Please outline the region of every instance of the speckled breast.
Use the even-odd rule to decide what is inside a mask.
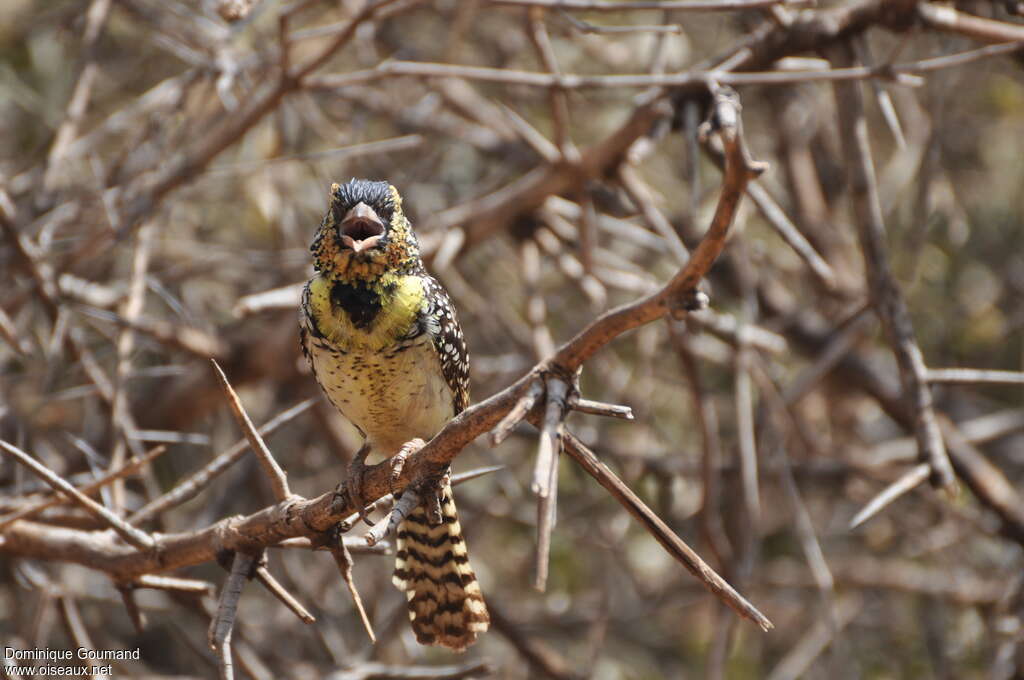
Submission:
[[[417,340],[380,351],[340,351],[325,344],[313,342],[311,356],[315,371],[328,398],[345,416],[364,433],[375,450],[383,455],[392,455],[406,442],[415,438],[430,439],[454,416],[453,395],[442,373],[439,359],[428,336],[420,336]]]

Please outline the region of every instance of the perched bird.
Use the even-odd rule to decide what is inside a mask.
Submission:
[[[351,468],[357,474],[370,450],[390,456],[433,437],[450,419],[468,406],[468,352],[453,304],[443,287],[425,271],[415,235],[403,211],[399,192],[387,182],[353,180],[344,185],[332,184],[329,207],[311,246],[316,274],[304,287],[301,315],[301,344],[314,375],[331,403],[360,430],[366,439]],[[419,643],[440,645],[462,651],[489,627],[489,615],[467,553],[449,484],[443,479],[437,489],[424,491],[437,494],[442,520],[434,525],[421,504],[398,525],[396,566],[392,582],[406,594],[413,629]]]

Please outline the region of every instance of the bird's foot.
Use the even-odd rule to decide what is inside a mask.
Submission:
[[[394,456],[390,459],[391,473],[389,481],[391,492],[395,494],[395,487],[401,476],[407,458],[421,449],[425,446],[425,441],[420,438],[415,438],[405,443]]]
[[[346,495],[352,506],[359,515],[357,521],[366,519],[367,510],[363,488],[366,469],[365,461],[370,451],[370,444],[364,443],[362,447],[358,450],[348,467],[346,480],[340,483],[334,492],[336,497]]]
[[[420,504],[420,496],[415,488],[406,487],[403,491],[397,491],[395,487],[401,475],[405,462],[409,455],[422,449],[425,444],[424,440],[417,438],[405,443],[389,461],[391,468],[389,483],[392,493],[395,499],[395,503],[388,515],[375,525],[371,529],[364,537],[369,545],[376,545],[386,536],[394,532],[402,521]]]
[[[441,476],[424,482],[420,489],[420,494],[425,507],[428,521],[431,526],[439,526],[444,520],[444,515],[442,510],[445,494],[450,492],[450,468],[446,468]]]

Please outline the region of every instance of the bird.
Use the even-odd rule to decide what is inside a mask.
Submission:
[[[331,184],[327,209],[310,247],[315,273],[303,289],[300,318],[301,348],[326,398],[360,431],[365,441],[349,468],[358,495],[359,474],[369,453],[406,455],[422,445],[469,405],[469,367],[467,346],[451,299],[441,284],[426,272],[413,228],[403,211],[400,193],[389,182],[354,179],[344,184]],[[423,501],[397,525],[396,560],[392,583],[406,595],[412,628],[419,643],[464,651],[489,627],[489,613],[469,558],[447,475],[419,495],[436,494],[429,513]]]

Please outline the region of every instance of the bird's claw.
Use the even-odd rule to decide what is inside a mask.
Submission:
[[[347,479],[336,487],[335,495],[347,494],[349,501],[358,514],[357,522],[361,520],[369,522],[366,517],[367,511],[363,489],[366,470],[365,460],[371,450],[369,444],[364,443],[362,447],[358,450],[348,468]]]
[[[410,455],[422,449],[425,445],[425,441],[420,438],[415,438],[405,443],[394,456],[390,459],[391,471],[389,482],[392,494],[395,494],[395,487],[399,480],[403,471],[405,462]]]
[[[438,526],[444,521],[443,516],[442,505],[444,498],[445,489],[450,485],[450,468],[448,468],[440,478],[435,478],[424,484],[424,488],[420,491],[425,507],[428,521],[431,526]]]

